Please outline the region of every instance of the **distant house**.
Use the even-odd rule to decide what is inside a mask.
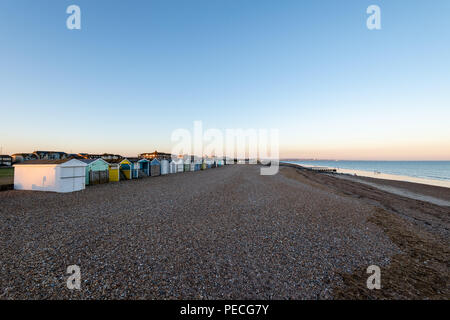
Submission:
[[[102,155],[100,154],[89,154],[88,157],[88,159],[102,159]],[[107,159],[105,160],[109,160],[111,159]]]
[[[68,156],[65,152],[53,151],[34,151],[33,154],[35,154],[39,160],[62,160],[68,158]]]
[[[4,166],[10,167],[12,164],[12,157],[8,155],[0,155],[0,167],[6,167]]]
[[[87,153],[79,153],[77,154],[80,159],[90,159],[89,156],[89,154]]]
[[[90,159],[98,159],[100,158],[106,161],[115,160],[123,159],[124,158],[120,155],[114,154],[103,153],[105,154],[89,154],[88,157]]]
[[[21,163],[25,161],[36,160],[38,159],[36,155],[32,153],[16,153],[11,156],[13,164],[17,163]]]
[[[78,154],[74,154],[70,153],[72,154],[67,154],[66,158],[79,159],[79,160],[81,159],[85,159]]]
[[[173,156],[169,153],[163,153],[156,151],[149,153],[143,153],[139,155],[139,158],[144,159],[151,160],[156,159],[161,160],[165,159],[166,160],[170,160],[172,157]]]

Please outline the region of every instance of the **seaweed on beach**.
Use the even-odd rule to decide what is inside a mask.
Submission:
[[[366,286],[367,273],[364,267],[351,274],[341,274],[344,286],[334,289],[335,298],[340,299],[450,299],[450,294],[448,283],[450,283],[448,268],[450,259],[450,253],[447,246],[443,244],[432,235],[419,229],[398,216],[381,209],[377,208],[375,214],[367,220],[380,227],[404,253],[392,256],[390,264],[381,269],[381,290],[369,290]]]

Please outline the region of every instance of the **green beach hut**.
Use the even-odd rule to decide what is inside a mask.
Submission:
[[[91,185],[96,184],[105,183],[109,182],[109,165],[104,159],[98,158],[100,159],[81,159],[79,160],[87,164],[86,168],[85,183],[87,185]]]

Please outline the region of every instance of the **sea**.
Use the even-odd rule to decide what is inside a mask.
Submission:
[[[434,180],[450,181],[450,161],[372,161],[328,160],[302,160],[298,161],[282,161],[285,162],[294,163],[306,166],[316,166],[340,169],[359,170],[371,172],[377,172],[387,174],[405,176],[415,178]]]

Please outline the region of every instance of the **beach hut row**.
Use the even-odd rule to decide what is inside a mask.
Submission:
[[[71,192],[85,189],[85,185],[93,185],[105,183],[171,174],[183,172],[190,172],[223,166],[226,163],[222,160],[204,159],[178,159],[170,161],[166,159],[155,159],[128,158],[104,160],[103,158],[91,159],[81,159],[68,158],[64,159],[55,159],[35,160],[25,161],[14,165],[15,170],[14,179],[14,189],[23,190],[32,190],[62,192]]]

